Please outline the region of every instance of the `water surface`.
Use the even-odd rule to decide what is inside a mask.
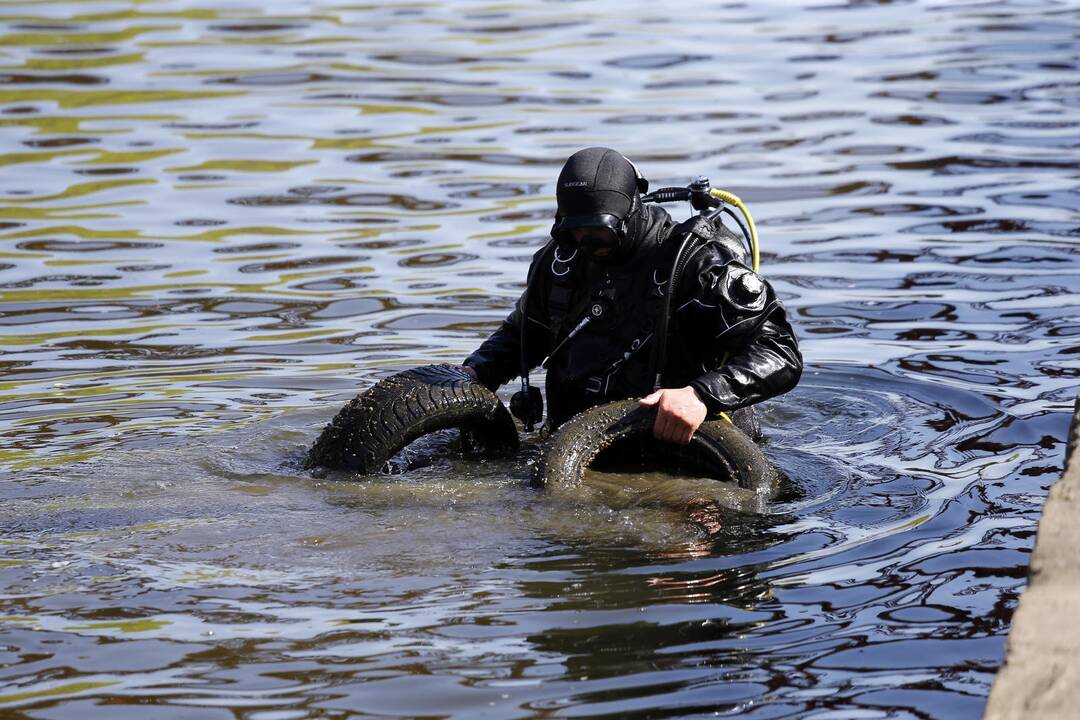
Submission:
[[[963,718],[980,716],[1025,577],[1039,510],[1060,468],[1077,373],[1078,48],[1075,6],[1067,2],[831,2],[680,5],[609,2],[301,4],[29,0],[0,6],[0,327],[4,395],[0,399],[0,715],[33,718],[155,718],[532,717]],[[734,518],[714,537],[662,508],[561,501],[527,486],[535,443],[515,461],[469,462],[428,441],[405,474],[372,483],[310,477],[298,468],[302,452],[342,403],[380,378],[413,365],[459,361],[495,327],[522,288],[528,260],[550,229],[554,176],[569,153],[594,143],[619,147],[660,187],[704,175],[748,201],[763,234],[763,269],[783,296],[808,360],[801,386],[763,407],[769,454],[801,490],[760,518]]]

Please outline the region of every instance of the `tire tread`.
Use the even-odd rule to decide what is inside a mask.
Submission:
[[[516,427],[509,413],[497,396],[454,365],[434,365],[414,368],[382,380],[346,404],[324,429],[309,451],[305,460],[305,468],[323,467],[347,469],[363,474],[378,473],[392,456],[418,437],[439,430],[456,427],[469,427],[483,450],[491,454],[505,454],[517,449],[519,441]]]

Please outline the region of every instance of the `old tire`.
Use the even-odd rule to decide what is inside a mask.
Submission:
[[[506,408],[495,394],[474,380],[459,367],[448,365],[432,365],[411,369],[382,380],[346,404],[323,431],[308,453],[304,468],[322,467],[350,470],[362,475],[381,472],[391,457],[418,437],[443,429],[460,428],[484,451],[491,454],[507,454],[517,449],[519,441],[516,425]]]
[[[558,430],[545,454],[534,478],[537,484],[555,488],[572,488],[581,484],[585,471],[602,452],[622,441],[637,441],[643,443],[651,441],[656,414],[656,407],[642,407],[633,399],[614,402],[592,408],[578,415]],[[689,445],[683,447],[668,445],[666,451],[688,461],[698,469],[719,480],[729,480],[768,499],[776,493],[778,473],[755,442],[744,432],[730,422],[722,419],[703,423],[695,433]]]

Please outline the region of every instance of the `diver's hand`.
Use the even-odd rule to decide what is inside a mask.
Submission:
[[[657,415],[653,430],[654,437],[662,441],[683,445],[689,444],[694,433],[704,420],[707,414],[707,409],[694,388],[687,386],[679,389],[660,389],[641,399],[638,404],[645,406],[657,405]]]
[[[474,368],[470,366],[461,365],[460,368],[464,373],[468,375],[474,380],[478,380],[477,374]]]

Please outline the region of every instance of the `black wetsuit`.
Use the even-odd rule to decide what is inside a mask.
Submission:
[[[745,407],[792,389],[800,377],[803,361],[784,309],[771,286],[747,268],[746,252],[734,234],[699,217],[676,226],[665,209],[647,204],[636,213],[622,255],[607,263],[551,242],[534,255],[529,271],[529,287],[505,321],[464,363],[475,370],[480,381],[493,389],[541,364],[549,354],[546,383],[549,421],[554,428],[583,409],[609,401],[646,395],[654,389],[650,365],[658,319],[676,251],[689,230],[698,237],[673,302],[666,358],[662,371],[663,387],[694,387],[711,414]],[[558,347],[576,327],[580,329],[569,341]]]

